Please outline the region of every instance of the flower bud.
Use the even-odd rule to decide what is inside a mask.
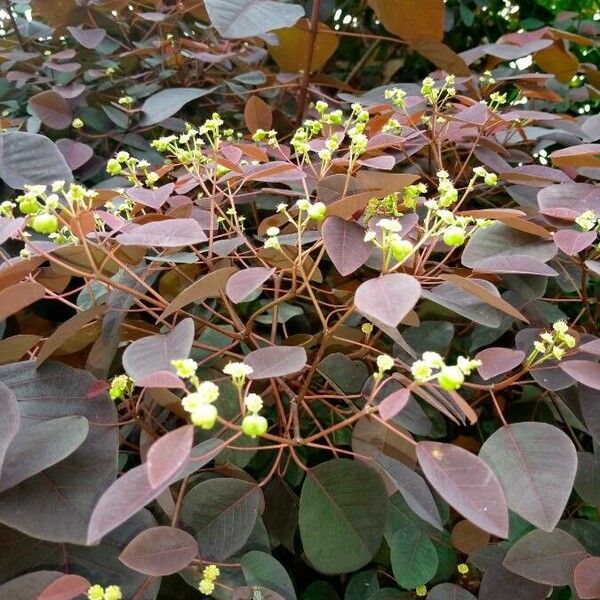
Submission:
[[[320,221],[324,220],[326,215],[326,205],[322,202],[316,202],[308,208],[308,213],[309,217],[315,220]]]
[[[209,430],[213,428],[217,420],[218,414],[217,408],[211,404],[200,404],[191,414],[191,422],[202,429]]]
[[[242,422],[242,429],[244,433],[252,438],[257,438],[255,437],[261,436],[267,431],[268,427],[268,423],[266,419],[262,416],[255,414],[245,416]]]
[[[443,239],[444,243],[449,246],[453,247],[457,247],[462,245],[465,241],[466,236],[465,231],[463,228],[456,226],[449,226],[444,232]]]
[[[58,220],[56,216],[52,214],[47,213],[43,213],[36,216],[31,223],[31,227],[38,233],[44,234],[48,234],[55,233],[58,229]]]
[[[456,366],[444,366],[441,370],[437,377],[437,381],[441,388],[447,391],[458,390],[464,382],[464,373]]]

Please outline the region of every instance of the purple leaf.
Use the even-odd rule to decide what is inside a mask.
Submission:
[[[152,189],[148,189],[136,187],[127,189],[126,193],[128,197],[143,205],[148,206],[156,210],[162,207],[164,203],[168,200],[174,189],[175,185],[174,183],[169,183],[158,188]]]
[[[22,216],[14,219],[0,218],[0,244],[3,244],[8,239],[13,237],[22,230],[25,220]]]
[[[30,427],[35,423],[65,418],[88,419],[89,433],[83,442],[66,458],[0,494],[0,522],[40,539],[85,544],[88,521],[98,499],[116,476],[118,441],[118,429],[112,425],[118,420],[114,404],[105,393],[88,398],[87,391],[97,381],[89,373],[60,364],[48,362],[38,369],[31,360],[0,367],[0,380],[15,392],[21,415],[21,428]],[[30,453],[36,449],[30,445]],[[21,446],[26,446],[26,437]]]
[[[147,456],[148,475],[148,479],[152,487],[155,488],[162,486],[176,474],[189,458],[193,443],[194,433],[194,427],[191,425],[186,425],[170,432],[160,438],[149,448]]]
[[[70,169],[74,171],[82,166],[86,163],[93,157],[94,151],[89,145],[66,138],[56,140],[56,144],[60,151],[63,155]]]
[[[419,283],[414,277],[404,274],[388,274],[362,282],[356,291],[354,300],[356,308],[366,318],[380,322],[387,326],[395,328],[416,304],[421,294],[421,287]]]
[[[578,540],[560,529],[556,528],[551,532],[539,530],[534,530],[521,537],[508,551],[503,562],[503,566],[514,573],[532,581],[553,586],[573,585],[574,570],[578,563],[587,557],[587,552]]]
[[[462,448],[454,445],[428,441],[417,444],[417,458],[426,477],[438,493],[459,513],[481,529],[502,538],[508,537],[508,510],[503,490],[496,476],[484,461]]]
[[[15,395],[7,386],[0,382],[0,413],[2,417],[0,421],[0,473],[2,473],[3,462],[10,444],[15,437],[19,428],[20,420],[20,414]]]
[[[403,410],[410,398],[410,391],[405,388],[396,391],[384,398],[378,405],[379,413],[382,419],[387,420],[391,419]]]
[[[29,100],[29,106],[33,114],[38,117],[43,124],[52,129],[62,130],[70,126],[73,118],[69,103],[61,96],[52,90],[47,90],[34,95]]]
[[[128,544],[119,556],[119,560],[128,567],[140,573],[156,577],[166,576],[180,571],[186,567],[197,557],[199,552],[197,542],[189,533],[177,528],[165,526],[159,526],[143,531]]]
[[[599,363],[587,360],[567,360],[560,363],[560,368],[574,379],[584,385],[597,390],[600,390],[600,365]]]
[[[553,269],[541,261],[535,258],[515,254],[508,257],[492,257],[472,263],[472,268],[476,271],[490,273],[500,273],[527,274],[545,276],[556,276],[557,272]]]
[[[91,584],[87,579],[78,575],[68,574],[60,577],[49,584],[37,598],[36,600],[72,600],[80,597],[86,593]]]
[[[600,597],[600,557],[589,557],[582,560],[576,567],[574,573],[574,579],[575,587],[578,597],[582,600],[593,600]]]
[[[107,534],[121,525],[160,495],[171,484],[191,474],[213,459],[224,447],[222,440],[214,437],[194,447],[190,457],[184,466],[160,487],[154,488],[150,483],[148,475],[148,464],[144,463],[126,472],[113,483],[103,494],[96,505],[90,519],[87,537],[87,545],[96,543]]]
[[[0,598],[8,600],[26,600],[37,599],[42,592],[54,581],[63,576],[63,572],[53,571],[41,570],[43,571],[37,571],[20,576],[7,582],[0,586]]]
[[[126,233],[120,233],[116,238],[117,242],[125,246],[154,246],[171,248],[197,244],[207,240],[205,233],[195,219],[187,218],[182,219],[170,219],[152,222],[137,226]]]
[[[67,28],[75,40],[79,42],[83,47],[90,49],[94,49],[102,42],[106,35],[106,31],[101,28],[83,28],[83,26],[68,26]]]
[[[275,268],[257,267],[252,267],[234,273],[226,282],[225,291],[230,300],[236,304],[241,302],[262,286],[275,272]]]
[[[585,231],[585,232],[566,229],[557,231],[554,235],[553,239],[557,247],[569,256],[573,256],[586,249],[595,241],[597,234],[595,231]]]
[[[143,117],[141,121],[141,126],[153,125],[161,122],[177,113],[184,105],[188,103],[212,92],[212,89],[182,88],[169,88],[160,91],[148,97],[145,101],[142,107]]]
[[[483,363],[477,368],[480,375],[484,380],[488,380],[501,374],[508,372],[522,364],[525,357],[525,353],[519,350],[513,350],[508,348],[498,347],[494,347],[483,350],[474,357]]]
[[[157,371],[139,378],[135,381],[137,386],[143,388],[166,388],[185,389],[185,384],[176,374],[168,371]]]
[[[136,382],[161,371],[168,372],[175,374],[177,370],[171,365],[171,360],[187,358],[191,350],[194,337],[194,323],[190,317],[182,321],[167,334],[154,335],[142,338],[129,345],[123,354],[123,366],[127,374]]]
[[[249,379],[264,379],[274,377],[281,377],[293,374],[302,370],[306,364],[307,358],[305,349],[301,347],[287,346],[269,346],[271,347],[262,348],[249,353],[244,359],[244,363],[252,367],[253,373],[249,375]]]
[[[370,257],[372,246],[364,240],[365,230],[355,222],[346,220],[336,216],[326,218],[322,228],[322,236],[324,245],[328,255],[340,274],[344,276],[350,275],[364,264]]]
[[[577,455],[576,450],[568,436],[559,429],[546,423],[530,422],[521,422],[502,427],[486,440],[481,449],[479,455],[491,468],[499,479],[504,490],[509,508],[536,526],[546,531],[552,531],[559,521],[570,495],[577,470]]]
[[[409,467],[401,462],[383,454],[379,454],[376,459],[379,464],[390,478],[408,505],[415,514],[434,527],[439,530],[443,530],[443,526],[436,503],[432,494],[422,477]]]

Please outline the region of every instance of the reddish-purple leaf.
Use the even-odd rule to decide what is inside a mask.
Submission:
[[[159,526],[144,531],[139,534],[128,544],[120,555],[119,560],[128,567],[138,572],[155,577],[167,576],[182,570],[190,564],[198,555],[198,545],[194,537],[181,529],[165,526]]]
[[[421,476],[408,466],[400,461],[381,453],[375,456],[378,463],[382,467],[413,512],[427,522],[437,529],[442,530],[443,526],[439,512],[433,496],[427,485]]]
[[[493,472],[484,461],[459,446],[427,441],[417,444],[417,458],[425,476],[438,493],[459,513],[481,529],[499,537],[507,538],[509,525],[507,503],[500,483]]]
[[[52,129],[64,129],[70,126],[73,118],[69,104],[64,98],[52,90],[46,90],[33,96],[29,100],[29,106],[31,110],[40,120],[43,124]]]
[[[246,179],[249,181],[272,182],[280,183],[286,181],[299,181],[306,178],[306,173],[294,164],[282,161],[272,161],[265,164],[253,166],[248,169],[246,173]]]
[[[214,437],[193,447],[191,455],[186,464],[161,487],[153,488],[148,477],[148,464],[144,463],[127,471],[112,484],[99,499],[89,521],[87,536],[87,545],[96,543],[107,534],[118,527],[156,498],[171,484],[193,473],[217,456],[224,447],[222,440]]]
[[[225,291],[230,300],[236,304],[241,302],[251,294],[260,288],[275,272],[275,268],[257,267],[252,267],[234,273],[226,282]]]
[[[483,363],[477,369],[482,378],[487,380],[512,370],[521,364],[525,357],[525,353],[519,350],[513,350],[508,348],[494,347],[483,350],[474,357]]]
[[[160,487],[173,477],[188,460],[193,445],[194,429],[193,425],[187,425],[171,431],[154,442],[148,451],[147,457],[148,473],[148,480],[153,488]]]
[[[262,379],[274,377],[280,377],[293,374],[302,370],[306,364],[307,360],[306,352],[304,348],[295,346],[269,346],[271,347],[262,348],[249,353],[244,359],[244,363],[253,368],[253,373],[249,375],[249,379]]]
[[[577,469],[577,455],[575,447],[567,435],[557,428],[546,423],[530,422],[522,422],[504,426],[487,439],[480,451],[479,455],[491,468],[499,479],[504,490],[509,508],[544,531],[551,531],[559,522],[571,492]]]
[[[408,389],[404,388],[396,391],[386,397],[379,403],[378,407],[381,418],[387,421],[395,416],[400,412],[401,412],[408,402],[410,398],[410,392]]]
[[[576,567],[574,573],[574,581],[577,594],[581,600],[597,600],[600,596],[600,557],[589,557],[582,560]]]
[[[116,239],[119,243],[125,246],[141,246],[178,247],[196,244],[206,241],[207,239],[206,235],[196,220],[189,218],[171,219],[151,222],[142,225],[138,225],[125,233],[120,233]]]
[[[586,267],[595,274],[595,275],[600,276],[600,261],[588,260],[585,263]]]
[[[14,392],[0,381],[0,413],[2,417],[0,421],[0,474],[1,472],[4,459],[8,449],[19,428],[20,418],[20,413]]]
[[[372,246],[364,240],[365,230],[355,222],[343,219],[337,216],[331,216],[325,220],[322,229],[322,237],[325,248],[331,260],[341,275],[346,276],[354,272],[366,262],[371,254]]]
[[[487,565],[481,583],[478,595],[479,600],[506,600],[508,597],[512,600],[545,600],[552,589],[548,586],[531,581],[512,572],[505,568],[502,564],[502,555],[498,560],[494,560],[491,564]]]
[[[70,169],[75,170],[79,168],[89,161],[93,157],[94,151],[89,145],[66,138],[56,140],[56,145],[64,157]]]
[[[600,390],[600,365],[599,363],[587,360],[570,360],[566,361],[561,361],[560,368],[574,379],[584,385],[597,390]]]
[[[13,237],[22,230],[25,220],[22,216],[14,219],[0,218],[0,244],[2,244],[8,239]]]
[[[123,366],[128,375],[136,382],[159,371],[169,372],[175,374],[175,368],[171,365],[172,360],[188,358],[194,338],[194,323],[190,317],[182,321],[167,334],[148,336],[140,339],[130,344],[123,354]]]
[[[474,262],[471,266],[476,271],[487,273],[500,273],[527,274],[545,276],[556,276],[557,272],[553,269],[541,261],[535,258],[515,254],[508,257],[506,256],[494,257]]]
[[[417,279],[409,275],[403,274],[388,274],[362,282],[356,291],[354,301],[357,310],[368,319],[380,322],[387,326],[395,328],[416,304],[421,294],[421,287]]]
[[[578,345],[578,351],[584,353],[591,354],[596,356],[600,356],[600,338],[595,338],[588,342]]]
[[[557,528],[550,532],[539,530],[534,530],[521,537],[508,551],[503,562],[503,566],[513,572],[534,582],[555,586],[572,585],[576,565],[587,557],[587,552],[580,542],[569,534]]]
[[[85,28],[81,26],[68,26],[67,28],[75,40],[79,42],[83,47],[90,49],[94,49],[102,42],[106,35],[106,31],[101,28]]]
[[[166,388],[185,389],[185,383],[174,373],[166,371],[157,371],[150,374],[148,374],[135,380],[136,386],[143,388]]]
[[[175,185],[174,183],[169,183],[158,188],[152,189],[148,189],[137,187],[130,188],[125,191],[128,197],[143,205],[148,206],[156,210],[162,207],[164,203],[168,200],[174,189]]]
[[[55,580],[47,586],[37,598],[36,600],[71,600],[77,598],[86,593],[91,584],[87,579],[78,575],[71,574],[67,574]]]
[[[556,246],[566,254],[572,256],[586,249],[595,241],[597,234],[595,231],[588,231],[582,232],[568,229],[564,229],[556,232],[553,237]]]

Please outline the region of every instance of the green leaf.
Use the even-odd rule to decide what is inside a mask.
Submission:
[[[324,581],[316,581],[311,584],[304,592],[302,596],[302,600],[339,600],[339,596],[333,587],[328,583]]]
[[[215,89],[175,88],[169,88],[158,92],[147,98],[142,107],[144,115],[141,121],[141,125],[154,125],[172,116],[176,113],[186,104],[203,96],[211,93]]]
[[[438,557],[432,541],[419,529],[412,528],[407,530],[397,530],[394,534],[390,543],[392,569],[397,582],[404,588],[413,589],[430,581],[436,573],[438,565]]]
[[[355,571],[369,562],[378,550],[383,536],[385,521],[387,495],[381,478],[373,469],[362,463],[340,458],[321,464],[308,471],[301,494],[299,509],[299,523],[302,542],[308,559],[318,571],[331,574]]]
[[[344,600],[364,600],[365,598],[369,598],[379,590],[379,583],[378,581],[377,572],[373,570],[369,570],[357,574],[352,577],[346,589]]]
[[[242,569],[247,583],[250,587],[259,586],[264,587],[277,593],[287,600],[296,600],[296,594],[291,580],[285,569],[278,561],[268,554],[260,551],[250,551],[241,560]]]

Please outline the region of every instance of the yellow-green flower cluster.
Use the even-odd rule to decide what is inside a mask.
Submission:
[[[454,97],[456,94],[456,89],[454,88],[455,80],[455,75],[447,75],[443,85],[441,88],[437,88],[434,80],[430,77],[425,78],[422,83],[421,90],[421,94],[432,104],[436,104],[438,101],[443,102],[450,98]]]
[[[123,374],[113,378],[109,389],[109,396],[113,401],[122,400],[127,396],[132,394],[134,387],[134,381],[125,374]]]
[[[263,407],[263,400],[257,393],[248,393],[244,399],[244,405],[248,414],[245,416],[242,422],[242,429],[245,434],[253,438],[261,436],[268,430],[268,423],[267,419],[259,414]]]
[[[395,365],[394,358],[386,354],[382,354],[377,356],[376,362],[378,369],[378,371],[374,373],[373,377],[376,381],[380,381],[383,377],[386,372],[391,370]]]
[[[595,212],[591,209],[585,211],[581,214],[575,219],[576,224],[580,226],[584,231],[590,231],[598,226],[600,222]]]
[[[218,411],[214,403],[219,397],[220,392],[218,387],[213,381],[205,381],[201,382],[196,374],[198,366],[194,359],[186,359],[172,360],[171,363],[176,370],[178,376],[188,380],[195,389],[195,391],[187,394],[181,401],[183,409],[190,414],[191,422],[202,429],[209,430],[213,428],[218,418]]]
[[[132,156],[126,151],[120,151],[112,158],[108,160],[106,168],[107,173],[113,176],[124,175],[133,186],[142,187],[142,182],[140,175],[144,178],[143,183],[149,187],[154,187],[160,178],[157,172],[150,171],[150,162],[138,159]]]
[[[230,376],[234,385],[240,390],[242,389],[245,384],[246,378],[253,373],[253,368],[242,362],[229,362],[223,369],[223,373]]]
[[[91,586],[87,591],[87,596],[88,600],[122,600],[123,598],[122,592],[120,587],[116,585],[112,585],[107,587],[106,589],[101,586],[97,584]]]
[[[264,247],[279,250],[281,249],[281,247],[278,236],[281,230],[277,227],[273,226],[268,228],[267,228],[266,232],[267,238],[264,243]]]
[[[526,361],[528,366],[538,365],[548,360],[556,359],[561,360],[565,355],[568,350],[573,349],[576,345],[576,341],[575,337],[568,333],[569,329],[568,324],[564,321],[558,321],[553,324],[552,331],[546,331],[542,332],[537,340],[533,344],[534,347]]]
[[[423,183],[419,183],[406,186],[403,191],[403,202],[406,207],[410,209],[416,208],[418,198],[422,196],[427,193],[427,185]]]
[[[381,242],[377,239],[377,235],[375,231],[371,230],[366,233],[364,237],[364,241],[369,242],[380,248],[383,254],[383,270],[386,271],[392,258],[401,263],[405,261],[413,251],[414,247],[410,241],[402,239],[400,233],[402,226],[398,220],[384,218],[377,221],[377,226],[381,231]]]
[[[203,594],[207,595],[211,595],[215,588],[215,582],[218,578],[220,574],[220,569],[216,565],[212,564],[205,567],[203,571],[203,576],[199,584],[199,591]]]
[[[464,382],[465,376],[470,375],[473,370],[481,365],[481,361],[462,356],[458,356],[456,365],[447,365],[445,361],[441,355],[435,352],[425,352],[420,360],[415,361],[411,367],[411,372],[416,383],[425,383],[436,379],[439,386],[443,389],[449,391],[459,389]]]

